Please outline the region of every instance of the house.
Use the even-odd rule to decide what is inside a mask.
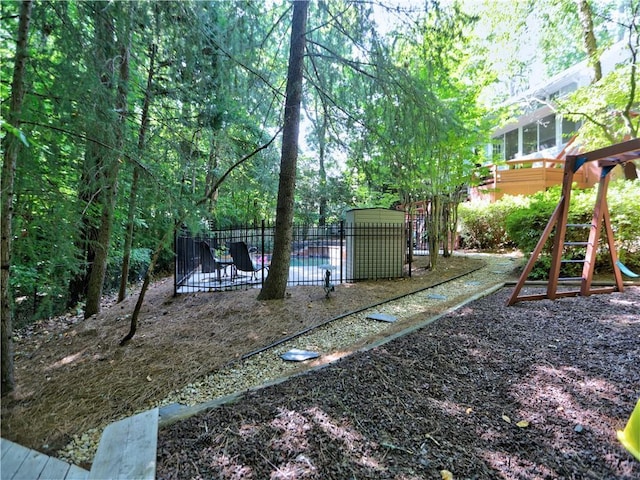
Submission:
[[[472,189],[470,195],[472,200],[496,201],[504,195],[531,194],[562,183],[564,159],[567,153],[575,153],[578,146],[573,141],[580,124],[555,112],[552,107],[554,99],[562,97],[591,82],[592,72],[586,60],[552,77],[546,82],[508,100],[507,106],[519,106],[520,115],[493,132],[492,141],[486,148],[486,158],[491,159],[491,163],[487,167],[490,173],[484,178],[479,186]],[[615,44],[601,56],[603,75],[611,72],[615,66],[629,59],[625,41],[621,41]],[[594,169],[584,169],[575,179],[580,189],[592,186],[598,181],[598,172]]]

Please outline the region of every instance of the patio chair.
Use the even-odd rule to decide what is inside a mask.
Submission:
[[[229,265],[225,265],[216,260],[214,252],[215,252],[207,241],[200,241],[200,260],[202,269],[202,273],[209,273],[216,272],[218,281],[221,281],[221,271],[224,271],[226,276],[226,267]]]
[[[229,251],[233,261],[233,267],[237,271],[250,272],[252,280],[256,280],[256,272],[257,272],[265,268],[268,272],[269,266],[263,264],[259,265],[254,262],[249,254],[249,250],[245,242],[235,242],[229,244]]]

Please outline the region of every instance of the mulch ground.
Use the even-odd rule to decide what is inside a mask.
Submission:
[[[209,478],[232,479],[441,479],[450,471],[455,479],[640,479],[640,464],[617,442],[615,430],[623,428],[640,394],[640,287],[636,286],[614,294],[520,303],[506,308],[510,288],[474,302],[409,335],[276,385],[246,394],[240,400],[160,430],[157,479]]]

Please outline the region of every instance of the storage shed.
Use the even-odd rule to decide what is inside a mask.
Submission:
[[[346,276],[348,281],[386,278],[398,278],[403,276],[404,265],[407,245],[406,241],[405,212],[381,208],[368,208],[366,209],[353,209],[346,212],[345,230],[347,254]]]

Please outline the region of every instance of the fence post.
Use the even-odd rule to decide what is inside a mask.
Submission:
[[[343,281],[343,249],[344,247],[346,253],[346,245],[344,245],[345,236],[344,229],[344,220],[341,220],[340,223],[340,255],[339,253],[340,259],[339,263],[340,265],[340,282],[342,285]]]
[[[176,259],[174,262],[174,288],[173,297],[177,296],[177,279],[179,270],[178,265],[180,259],[178,253],[177,238],[179,229],[176,228],[174,231],[173,246],[173,251]]]
[[[261,264],[264,268],[265,256],[265,221],[263,218],[261,221],[261,253],[260,251],[261,257]],[[261,286],[264,286],[264,273],[265,269],[261,267]]]

